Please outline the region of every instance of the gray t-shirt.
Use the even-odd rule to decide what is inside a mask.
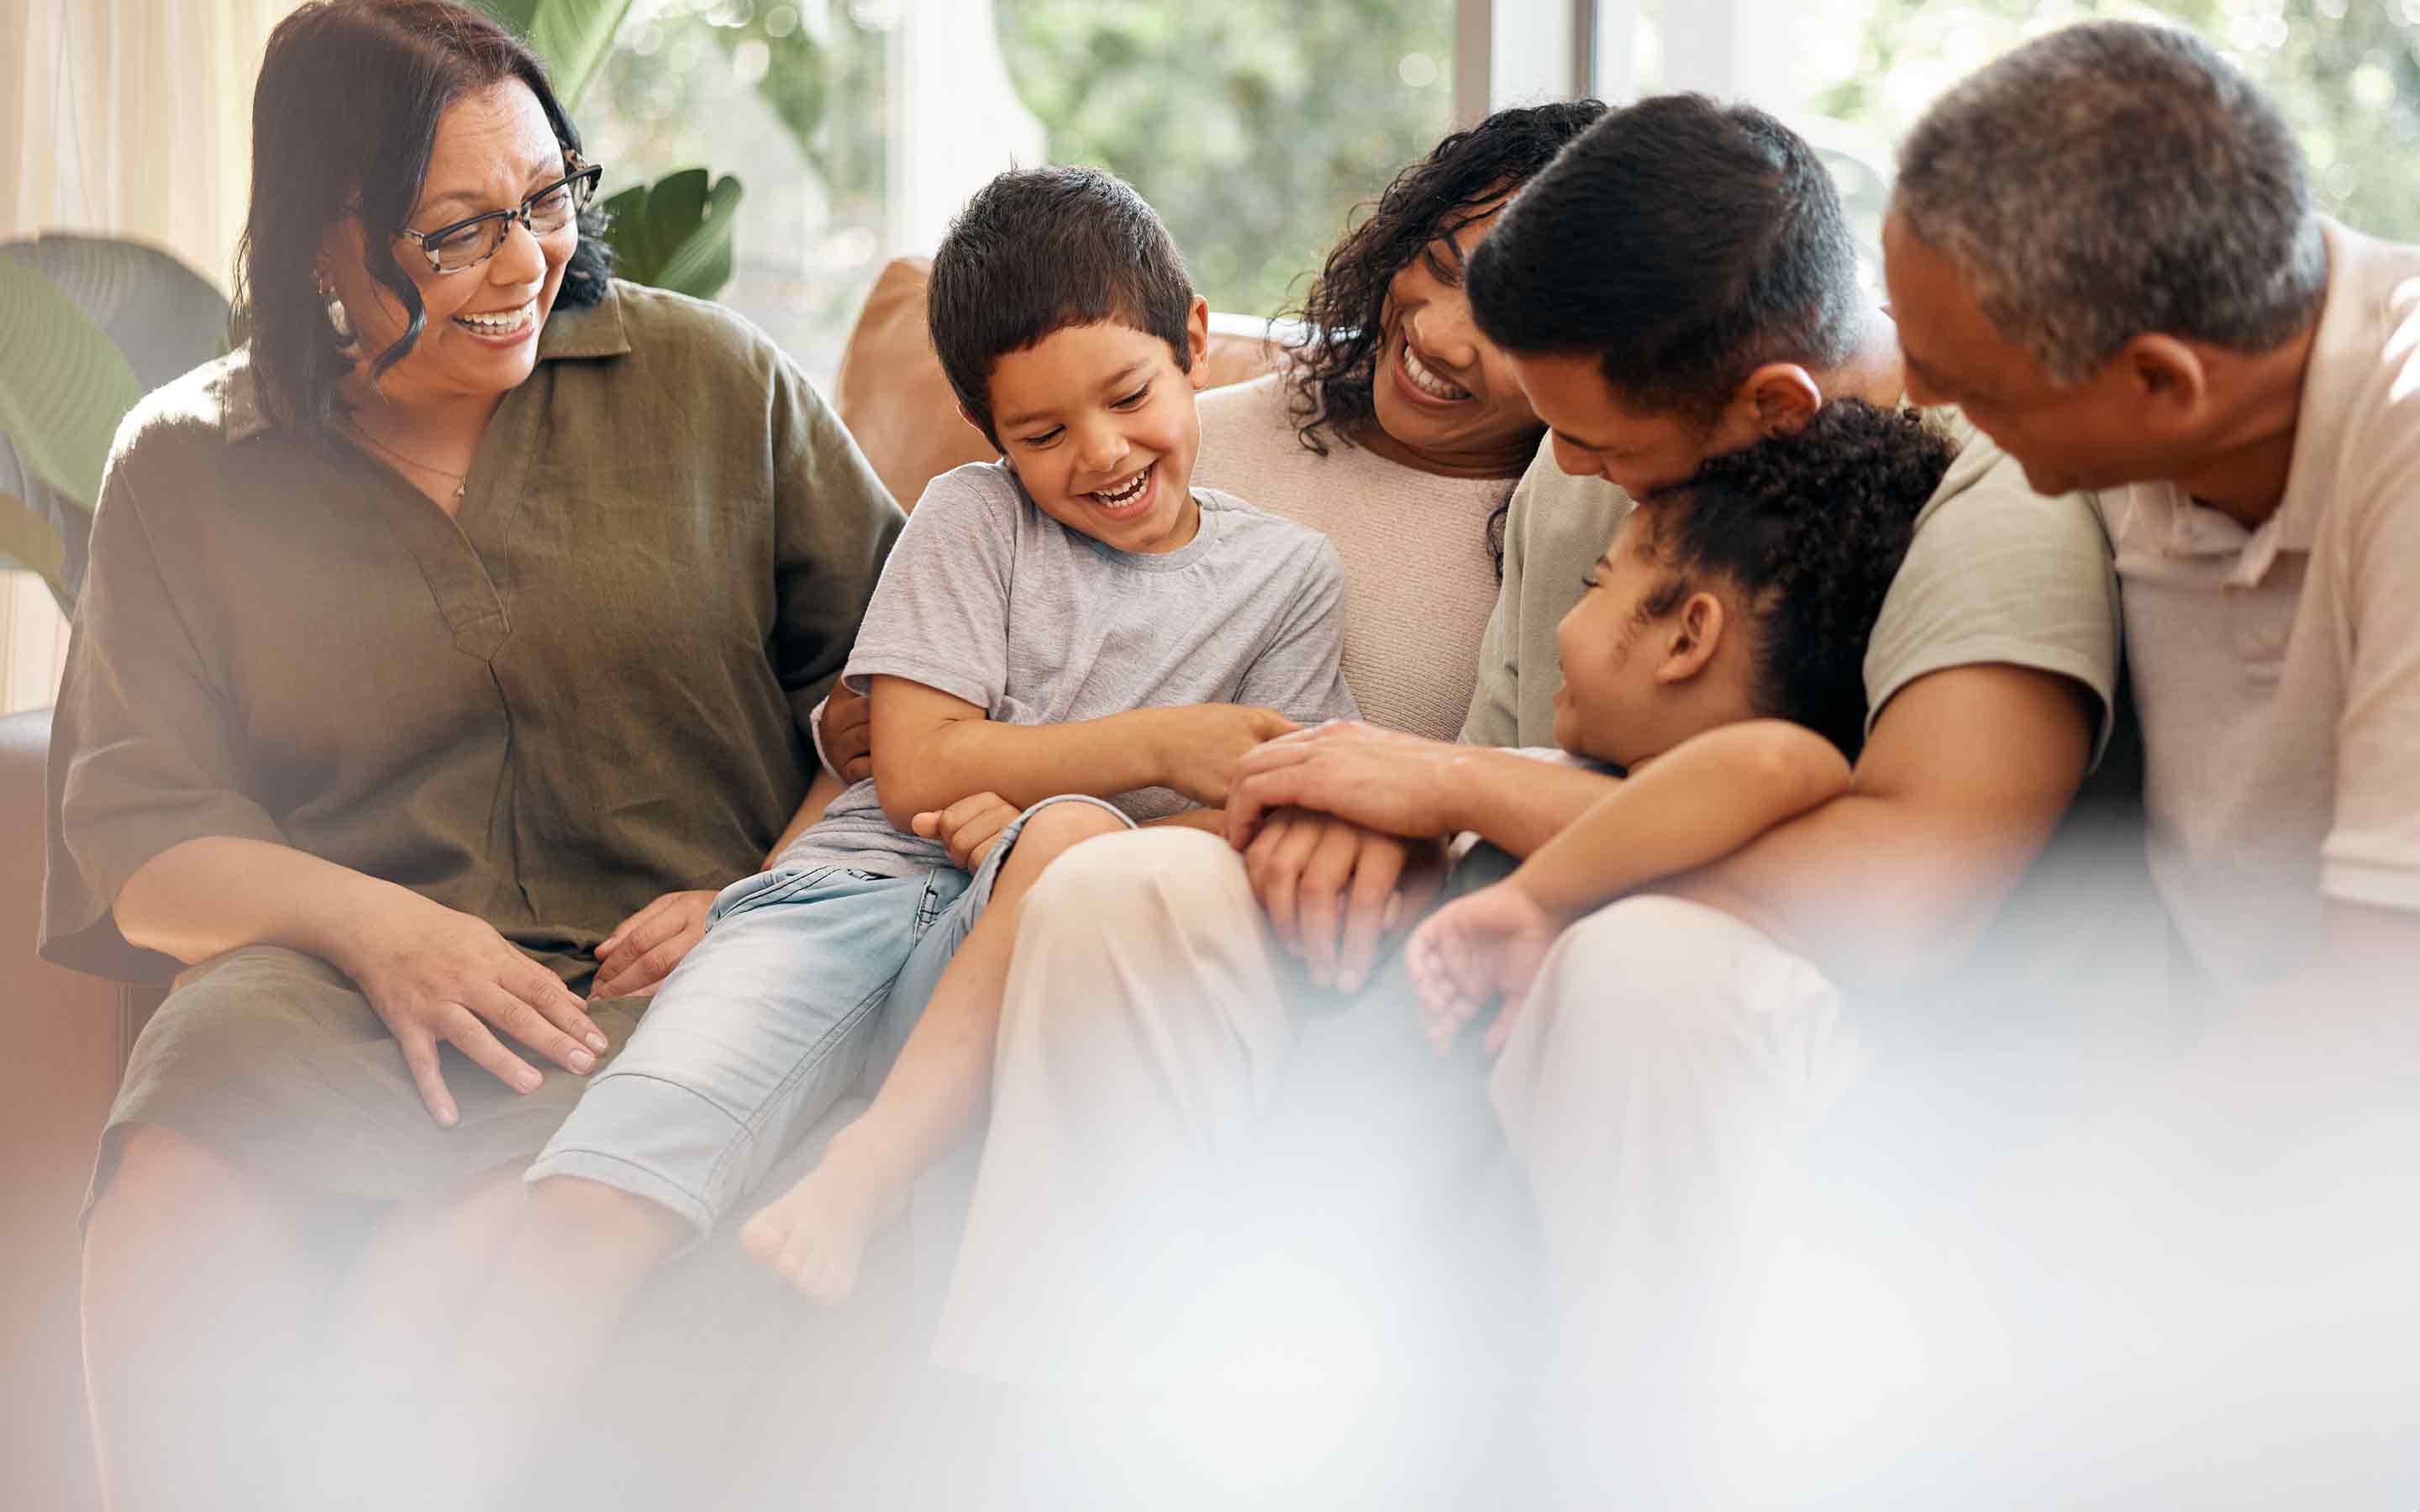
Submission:
[[[876,675],[901,676],[983,707],[992,721],[1032,725],[1081,721],[1142,708],[1225,702],[1271,707],[1303,724],[1358,716],[1341,671],[1345,578],[1337,553],[1322,535],[1214,489],[1195,488],[1201,528],[1188,545],[1166,554],[1124,553],[1060,524],[1039,510],[1003,462],[964,465],[932,481],[885,566],[843,676],[861,690]],[[892,827],[869,779],[855,783],[778,858],[782,866],[842,864],[892,875],[948,861],[943,846]],[[1177,793],[1156,787],[1110,797],[1138,823],[1191,808]]]

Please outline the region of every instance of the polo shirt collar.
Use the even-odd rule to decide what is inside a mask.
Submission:
[[[538,343],[538,362],[605,359],[628,354],[631,349],[620,302],[618,281],[609,281],[603,297],[596,305],[573,309],[558,308],[551,313]],[[273,428],[260,402],[247,346],[229,356],[224,381],[223,424],[226,444],[239,444]]]

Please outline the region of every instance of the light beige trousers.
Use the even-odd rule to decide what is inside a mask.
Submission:
[[[1623,1357],[1644,1319],[1670,1316],[1676,1297],[1710,1273],[1764,1185],[1844,1083],[1854,1059],[1836,990],[1809,965],[1728,915],[1667,897],[1635,897],[1581,920],[1554,948],[1512,1039],[1491,1072],[1470,1042],[1443,1063],[1427,1051],[1399,961],[1350,1002],[1307,988],[1268,930],[1238,856],[1216,836],[1172,827],[1104,838],[1071,852],[1039,881],[1026,902],[1001,1020],[990,1128],[934,1352],[941,1365],[1026,1384],[1131,1384],[1163,1379],[1283,1380],[1294,1329],[1384,1361],[1404,1314],[1371,1301],[1463,1224],[1509,1220],[1434,1199],[1438,1189],[1511,1160],[1527,1178],[1568,1364]],[[1305,1261],[1299,1236],[1325,1227],[1331,1241]]]

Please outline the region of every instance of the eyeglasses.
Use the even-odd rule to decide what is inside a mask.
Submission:
[[[513,223],[523,224],[536,238],[551,235],[570,224],[591,201],[602,175],[602,165],[582,164],[576,154],[566,155],[571,173],[529,196],[515,208],[487,212],[427,233],[405,228],[396,239],[416,243],[435,273],[447,274],[467,270],[487,261],[500,250]]]

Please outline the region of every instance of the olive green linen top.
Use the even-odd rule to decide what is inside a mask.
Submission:
[[[457,518],[334,431],[270,424],[241,349],[152,393],[121,427],[101,495],[51,747],[42,953],[54,963],[128,980],[163,980],[176,964],[126,944],[109,912],[121,887],[147,860],[185,840],[224,835],[287,844],[475,915],[564,970],[631,911],[665,890],[719,887],[753,871],[802,797],[815,763],[803,722],[841,669],[903,517],[831,409],[769,339],[720,307],[618,281],[597,306],[551,313],[532,377],[503,398],[479,447]]]

